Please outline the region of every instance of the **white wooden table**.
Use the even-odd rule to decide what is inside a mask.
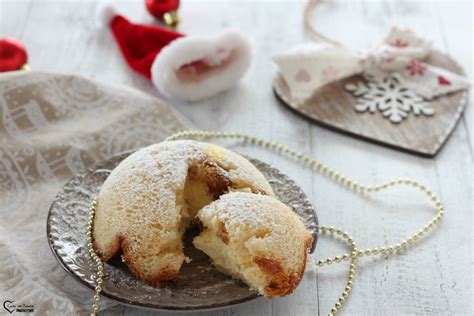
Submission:
[[[444,148],[435,159],[421,158],[368,143],[321,128],[294,114],[276,100],[270,87],[275,69],[270,55],[310,39],[302,26],[302,2],[269,0],[256,2],[228,1],[196,1],[182,0],[180,31],[188,34],[209,33],[227,27],[235,27],[245,32],[253,43],[255,54],[250,71],[236,89],[204,102],[192,104],[172,103],[175,108],[201,129],[223,130],[250,133],[286,144],[304,152],[363,183],[377,183],[397,177],[411,177],[424,182],[438,194],[446,205],[446,217],[437,231],[409,251],[389,258],[362,259],[352,294],[343,309],[346,315],[387,314],[472,315],[473,235],[472,199],[473,125],[471,104]],[[96,4],[92,1],[27,0],[0,0],[0,37],[9,36],[16,37],[27,45],[30,55],[30,64],[34,69],[77,74],[100,80],[124,84],[158,95],[150,83],[131,71],[125,64],[109,32],[95,29],[93,13]],[[327,0],[316,9],[315,22],[321,30],[355,48],[368,48],[377,44],[393,24],[409,26],[433,39],[435,47],[450,54],[464,67],[467,74],[472,77],[473,4],[468,1],[368,1],[360,2]],[[374,199],[365,199],[344,189],[294,162],[259,149],[238,148],[273,164],[295,178],[313,200],[322,224],[342,227],[353,235],[362,248],[397,242],[423,225],[434,213],[423,197],[411,191],[393,190]],[[345,284],[347,263],[308,274],[293,295],[272,301],[261,299],[228,310],[213,312],[208,315],[324,315],[330,310]],[[134,21],[151,22],[140,0],[115,3]],[[319,258],[342,253],[345,249],[338,243],[322,238],[316,249]],[[128,307],[120,306],[108,314],[131,315],[150,315],[154,313]]]

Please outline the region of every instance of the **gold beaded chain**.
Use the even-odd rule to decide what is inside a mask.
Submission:
[[[248,135],[238,133],[211,131],[192,131],[184,131],[173,134],[164,140],[169,141],[180,139],[198,138],[202,139],[219,138],[235,139],[257,145],[266,148],[274,150],[302,162],[314,170],[350,189],[362,193],[372,193],[381,191],[397,185],[404,185],[414,187],[426,195],[434,205],[437,212],[435,216],[421,229],[407,238],[394,245],[363,249],[358,249],[354,240],[348,233],[337,228],[321,226],[320,233],[325,234],[329,233],[343,238],[350,246],[352,252],[333,257],[309,263],[319,267],[350,260],[348,279],[345,289],[331,310],[328,315],[334,315],[339,311],[351,292],[355,276],[355,269],[359,258],[365,256],[371,256],[380,254],[385,255],[389,255],[406,249],[422,238],[426,233],[434,228],[444,216],[444,206],[434,193],[421,183],[417,181],[409,179],[397,179],[378,185],[373,186],[361,184],[352,180],[329,167],[315,160],[284,145]],[[97,204],[95,200],[91,203],[88,225],[88,248],[92,261],[96,264],[97,275],[95,279],[95,292],[91,315],[96,315],[99,308],[100,293],[103,280],[103,264],[93,249],[92,238],[93,220]]]
[[[96,253],[93,246],[93,239],[92,234],[94,222],[94,218],[97,205],[96,198],[91,203],[90,207],[87,228],[87,244],[89,255],[92,260],[95,264],[95,269],[96,269],[94,285],[95,285],[95,294],[93,300],[91,316],[95,316],[98,312],[99,309],[100,293],[102,289],[101,285],[102,286],[104,274],[104,269],[103,264],[100,258]]]

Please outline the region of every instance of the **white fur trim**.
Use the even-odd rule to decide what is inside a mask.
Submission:
[[[250,65],[251,57],[251,49],[248,40],[241,34],[235,31],[226,31],[213,36],[200,36],[184,37],[176,39],[163,49],[157,56],[151,68],[152,80],[154,84],[165,96],[188,101],[195,101],[207,98],[232,87],[245,73]],[[233,56],[229,64],[225,65],[215,73],[197,82],[187,83],[180,81],[176,75],[176,70],[182,66],[198,60],[205,60],[209,64],[219,64],[223,57],[217,51],[221,48],[233,51]]]
[[[95,14],[95,18],[97,27],[102,28],[108,27],[113,18],[119,14],[117,12],[110,1],[101,1],[98,5]]]

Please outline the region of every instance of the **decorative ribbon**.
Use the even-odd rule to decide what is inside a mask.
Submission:
[[[380,46],[366,53],[360,53],[354,52],[343,46],[331,43],[307,43],[296,47],[286,52],[277,54],[273,58],[289,88],[293,97],[300,100],[305,100],[312,96],[316,90],[325,85],[356,74],[363,74],[380,75],[394,72],[399,73],[404,86],[412,90],[419,95],[429,100],[435,97],[459,90],[466,89],[470,86],[469,82],[466,78],[441,68],[423,62],[430,54],[432,50],[431,42],[417,35],[412,30],[393,27],[388,35]]]

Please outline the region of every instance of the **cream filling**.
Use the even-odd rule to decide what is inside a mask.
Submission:
[[[220,233],[209,228],[205,227],[203,232],[194,238],[193,243],[196,248],[202,251],[211,258],[213,265],[220,271],[244,282],[249,285],[250,289],[263,293],[264,286],[264,282],[258,277],[259,269],[251,260],[252,256],[244,244],[240,245],[229,243],[224,243],[220,236]],[[198,176],[193,178],[188,174],[183,190],[180,194],[177,194],[177,209],[180,210],[181,220],[179,225],[181,234],[189,227],[199,211],[200,210],[215,200],[209,190],[207,183]],[[236,187],[230,187],[222,193],[237,191],[252,192],[250,188],[241,184]],[[189,258],[184,259],[189,261]],[[218,225],[213,226],[218,227]]]
[[[196,248],[202,251],[211,258],[213,265],[220,271],[244,282],[248,285],[251,290],[255,290],[262,294],[264,293],[265,280],[261,280],[259,268],[252,262],[252,256],[248,249],[245,246],[245,244],[239,245],[231,243],[225,244],[219,236],[219,233],[207,227],[203,232],[194,238],[193,243]]]
[[[183,193],[181,195],[180,203],[178,203],[178,207],[182,210],[180,212],[181,214],[180,231],[183,232],[188,228],[192,221],[196,216],[199,210],[209,204],[214,200],[209,192],[209,188],[205,182],[198,179],[190,179],[188,178],[185,184]]]

